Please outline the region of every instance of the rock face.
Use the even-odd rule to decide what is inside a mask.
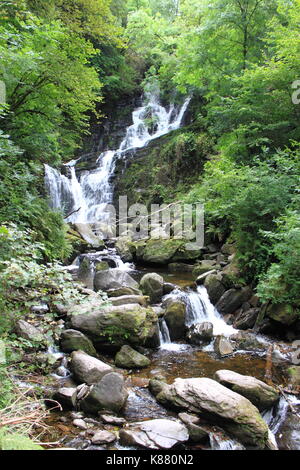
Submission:
[[[16,323],[15,329],[16,333],[21,337],[29,341],[34,342],[40,343],[44,341],[44,336],[40,330],[29,323],[23,320],[18,320],[17,325]]]
[[[188,242],[186,240],[172,239],[158,239],[160,240],[149,239],[151,240],[135,242],[130,245],[135,259],[138,261],[150,264],[163,264],[163,265],[178,261],[188,261],[197,259],[202,255],[200,250],[191,251],[193,250],[187,250],[186,246]]]
[[[140,284],[140,287],[144,295],[148,296],[150,298],[150,302],[153,304],[159,303],[161,301],[163,294],[164,279],[159,275],[155,273],[149,273],[142,277]]]
[[[151,363],[149,359],[145,356],[136,351],[129,346],[125,344],[117,354],[115,358],[115,363],[117,367],[126,368],[130,369],[133,368],[140,368],[147,367]]]
[[[260,415],[256,407],[248,400],[244,397],[230,390],[212,379],[204,378],[195,378],[193,379],[176,379],[172,385],[163,385],[161,390],[156,397],[161,404],[178,410],[187,411],[202,416],[216,424],[220,424],[220,426],[232,434],[240,441],[244,444],[254,446],[263,449],[268,439],[268,427]]]
[[[187,334],[187,338],[190,343],[196,345],[202,345],[208,343],[212,340],[213,336],[213,324],[208,322],[202,322],[204,323],[194,325],[190,328]]]
[[[105,306],[97,301],[89,301],[70,308],[69,313],[71,316],[71,324],[73,329],[76,329],[86,334],[93,342],[96,348],[113,347],[117,349],[128,342],[133,345],[146,345],[152,343],[154,348],[159,345],[158,317],[150,307],[146,308],[136,304],[132,304],[120,306]]]
[[[96,384],[92,386],[88,394],[81,400],[80,405],[82,410],[88,413],[96,414],[102,410],[110,410],[117,413],[122,409],[126,401],[128,394],[124,384],[124,380],[123,376],[114,372],[112,372],[107,374]]]
[[[271,408],[279,400],[279,394],[274,388],[255,378],[250,376],[245,376],[229,370],[221,370],[215,373],[215,378],[218,382],[237,393],[244,396],[256,406],[260,410]]]
[[[209,432],[205,426],[201,426],[201,419],[197,416],[186,413],[179,413],[178,417],[186,426],[188,430],[189,434],[190,440],[194,442],[200,442],[209,437]]]
[[[68,353],[75,351],[82,351],[94,357],[97,353],[90,339],[86,337],[83,333],[75,330],[65,330],[62,334],[60,340],[60,346],[62,351]]]
[[[175,341],[184,338],[186,330],[186,306],[183,302],[175,300],[170,300],[167,304],[165,316],[165,320],[167,324],[169,330],[171,341]]]
[[[113,371],[112,367],[95,358],[90,356],[82,351],[74,351],[71,356],[71,363],[70,365],[73,373],[77,381],[81,383],[94,384],[98,382],[103,376]]]
[[[94,287],[96,291],[102,290],[104,291],[120,289],[125,287],[127,288],[134,289],[138,290],[138,283],[125,271],[115,268],[114,269],[106,270],[97,272],[94,279]]]
[[[259,312],[259,309],[254,308],[248,310],[244,312],[239,313],[234,322],[234,328],[241,330],[245,330],[253,328],[256,322],[257,317]]]
[[[122,445],[135,445],[150,449],[170,449],[179,444],[188,441],[189,437],[187,428],[180,422],[167,419],[157,419],[144,422],[140,422],[131,424],[121,430],[120,431],[120,441]]]
[[[298,319],[299,319],[299,311],[296,310],[293,306],[286,304],[271,304],[267,309],[266,314],[268,317],[283,324],[288,326],[292,324]]]
[[[214,348],[215,352],[221,357],[231,354],[234,352],[234,348],[230,341],[226,338],[223,336],[218,336],[215,341]]]
[[[233,313],[237,311],[242,305],[245,302],[252,296],[252,291],[246,287],[241,289],[231,289],[225,292],[217,303],[216,307],[219,312],[224,315]]]
[[[210,300],[213,305],[216,305],[225,292],[225,288],[221,281],[223,277],[219,274],[210,274],[205,278],[204,285],[207,289]]]

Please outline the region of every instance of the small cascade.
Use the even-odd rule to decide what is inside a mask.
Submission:
[[[78,177],[76,170],[76,165],[80,160],[70,162],[64,166],[68,176],[62,174],[48,165],[45,165],[45,184],[50,198],[51,208],[58,210],[63,210],[68,216],[65,220],[70,223],[91,223],[100,222],[109,224],[111,214],[109,206],[113,201],[114,188],[111,180],[114,175],[117,159],[126,158],[127,153],[146,146],[149,142],[177,129],[181,126],[183,118],[191,99],[190,97],[186,99],[182,106],[178,108],[171,104],[168,110],[160,104],[158,93],[146,94],[145,104],[132,113],[133,124],[127,128],[125,137],[118,150],[109,150],[102,153],[96,162],[97,166],[96,170],[82,172]]]
[[[228,438],[224,436],[219,436],[218,434],[214,433],[210,433],[209,437],[211,449],[214,450],[224,451],[228,451],[233,450],[231,451],[242,450],[246,450],[246,449],[242,444],[237,441]]]
[[[295,407],[300,406],[300,399],[294,395],[286,395],[287,399],[282,396],[279,401],[272,409],[265,411],[262,415],[264,421],[268,424],[269,428],[273,435],[276,435],[279,431],[281,427],[284,423],[286,419],[290,408],[290,404]]]
[[[204,286],[198,286],[197,291],[192,290],[184,291],[177,289],[166,297],[169,298],[175,298],[176,300],[180,300],[186,304],[187,308],[187,315],[186,324],[189,328],[193,325],[205,322],[209,322],[213,324],[214,329],[213,332],[214,336],[222,335],[228,337],[237,332],[232,326],[226,324],[223,318],[210,301],[207,290]]]
[[[167,326],[166,322],[163,318],[160,323],[160,343],[161,347],[171,344],[171,341],[168,327]]]

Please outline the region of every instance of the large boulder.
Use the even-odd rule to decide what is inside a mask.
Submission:
[[[229,370],[218,370],[215,375],[215,379],[224,386],[245,397],[255,405],[260,410],[271,408],[279,400],[279,394],[274,388],[255,378],[250,376],[245,376]]]
[[[119,306],[108,306],[98,301],[88,301],[69,308],[72,328],[80,331],[86,334],[93,342],[96,348],[102,348],[113,347],[118,350],[122,345],[129,343],[134,346],[139,345],[153,345],[153,348],[159,344],[158,317],[150,306],[146,308],[136,304],[131,304]]]
[[[271,304],[267,307],[266,314],[267,316],[272,319],[278,322],[288,326],[292,324],[298,320],[300,316],[300,311],[291,305],[287,304]]]
[[[149,273],[145,275],[141,279],[140,283],[140,287],[144,295],[148,296],[150,298],[150,302],[154,304],[159,303],[162,299],[163,295],[163,291],[164,281],[163,277],[155,273]]]
[[[149,449],[170,449],[179,444],[186,442],[189,438],[189,434],[187,429],[183,423],[179,421],[175,421],[167,419],[156,419],[150,421],[134,423],[128,425],[124,428],[120,430],[120,441],[122,445],[140,446]]]
[[[259,309],[255,308],[240,312],[235,319],[233,324],[234,328],[241,330],[243,330],[252,329],[255,325],[258,316],[259,310]]]
[[[138,304],[142,306],[146,306],[149,304],[149,300],[147,297],[140,295],[122,295],[124,296],[116,297],[112,297],[111,296],[110,301],[113,306],[119,306],[131,304]]]
[[[117,413],[123,408],[127,399],[128,395],[124,382],[124,377],[116,372],[112,372],[107,374],[96,384],[91,387],[88,393],[80,402],[80,408],[87,413],[97,414],[103,410],[108,410]]]
[[[115,358],[115,363],[117,367],[126,368],[130,369],[133,368],[141,368],[149,366],[151,362],[147,357],[134,350],[134,349],[127,345],[124,345],[121,349],[117,354]]]
[[[234,348],[230,340],[227,338],[223,336],[218,336],[215,341],[214,346],[214,350],[216,354],[220,357],[223,357],[231,354],[234,352]]]
[[[204,322],[191,326],[189,329],[187,335],[187,340],[192,344],[200,346],[204,344],[210,343],[213,337],[213,324],[209,322]]]
[[[171,341],[175,341],[181,339],[185,337],[186,329],[186,306],[183,302],[175,300],[170,300],[167,304],[166,309],[165,318],[169,331]]]
[[[103,290],[101,291],[106,291],[120,289],[125,287],[127,288],[134,289],[138,291],[138,283],[125,271],[115,268],[111,269],[97,272],[94,279],[94,287],[96,291]]]
[[[97,354],[92,342],[89,338],[79,331],[70,329],[62,332],[60,340],[60,346],[62,351],[66,353],[70,353],[74,351],[82,351],[92,356],[94,356]]]
[[[164,384],[161,391],[156,397],[161,404],[175,409],[197,414],[206,418],[215,424],[219,424],[223,428],[233,435],[244,444],[257,447],[263,449],[267,443],[269,431],[267,425],[261,417],[257,408],[246,398],[230,390],[212,379],[204,378],[194,378],[192,379],[176,379],[174,383],[170,385]]]
[[[131,242],[130,238],[126,237],[121,237],[117,239],[115,246],[117,252],[121,258],[124,262],[130,262],[133,260],[133,256],[131,250]]]
[[[187,247],[188,241],[181,239],[151,239],[132,243],[131,246],[136,259],[141,262],[151,264],[163,264],[163,265],[178,261],[189,261],[197,259],[201,256],[201,250],[188,250]]]
[[[41,343],[45,342],[45,338],[42,332],[37,328],[24,320],[18,320],[15,327],[15,331],[17,335],[26,340],[30,342],[37,343]]]
[[[207,289],[210,300],[213,305],[216,305],[217,303],[225,292],[225,288],[221,281],[222,281],[222,276],[219,274],[210,274],[205,278],[204,285]]]
[[[252,294],[252,290],[247,287],[239,289],[231,289],[225,292],[220,299],[216,305],[217,310],[223,315],[235,313],[243,304],[245,302],[251,298]]]
[[[98,382],[103,376],[109,373],[113,370],[111,366],[89,355],[82,351],[74,351],[71,356],[71,361],[70,366],[74,376],[76,380],[80,383],[94,384]]]

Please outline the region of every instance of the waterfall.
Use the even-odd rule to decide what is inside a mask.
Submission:
[[[161,347],[162,347],[171,343],[171,341],[168,327],[167,326],[166,321],[163,319],[160,323],[160,343]]]
[[[165,298],[172,298],[184,302],[187,308],[186,326],[190,327],[193,325],[205,322],[209,322],[213,324],[213,332],[214,336],[222,335],[228,337],[237,332],[232,326],[226,324],[223,318],[210,301],[207,290],[204,286],[198,286],[197,291],[190,290],[184,291],[177,289]]]
[[[68,176],[62,174],[48,165],[45,165],[45,184],[50,197],[51,208],[59,210],[63,210],[66,214],[70,214],[66,221],[72,223],[85,223],[108,222],[110,214],[107,206],[113,202],[113,185],[110,180],[114,174],[117,159],[126,158],[126,153],[144,147],[151,141],[180,127],[191,98],[187,98],[180,108],[170,105],[168,109],[161,105],[157,93],[147,94],[143,106],[133,111],[132,116],[133,124],[127,128],[125,137],[118,150],[109,150],[101,153],[96,163],[97,169],[83,172],[79,177],[76,171],[76,165],[80,160],[70,162],[64,166]]]

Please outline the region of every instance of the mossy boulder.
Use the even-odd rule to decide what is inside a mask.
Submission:
[[[125,344],[117,354],[115,358],[115,363],[117,367],[132,369],[133,368],[141,368],[149,366],[151,362],[147,357],[141,354],[129,346]]]
[[[136,242],[132,242],[131,249],[136,260],[148,264],[153,264],[164,265],[179,261],[192,261],[200,258],[201,254],[201,250],[188,250],[187,248],[188,240],[164,239],[155,240],[151,239],[149,240]]]
[[[159,345],[158,332],[158,318],[152,308],[148,307],[143,307],[137,304],[131,304],[119,306],[108,306],[98,301],[91,300],[77,305],[70,308],[68,312],[70,316],[72,328],[81,331],[90,338],[97,349],[109,348],[112,349],[118,349],[125,344],[130,344],[133,346],[150,344]]]
[[[212,260],[203,260],[194,267],[193,271],[193,275],[194,279],[196,279],[200,276],[215,269],[216,269],[216,261]]]
[[[183,302],[175,300],[171,300],[167,303],[166,307],[165,320],[167,324],[169,330],[171,341],[175,341],[184,338],[187,330],[186,323],[186,306]]]
[[[62,351],[68,353],[81,350],[90,355],[94,356],[97,354],[92,342],[89,338],[79,331],[70,329],[71,330],[65,330],[62,334],[60,340],[60,346]]]
[[[124,262],[131,262],[133,259],[133,257],[131,249],[131,239],[127,237],[121,237],[119,238],[118,238],[116,243],[115,246],[116,249],[118,254]]]
[[[287,304],[272,304],[270,305],[269,305],[266,311],[266,315],[270,318],[278,322],[288,326],[292,324],[297,321],[300,317],[300,311],[291,305]]]
[[[144,295],[148,296],[150,298],[150,302],[156,304],[154,303],[158,303],[162,300],[163,294],[164,280],[162,276],[161,276],[156,273],[149,273],[144,276],[143,277],[140,282],[140,287]]]
[[[222,276],[219,274],[210,274],[205,278],[204,285],[208,292],[209,297],[212,304],[215,305],[220,299],[225,292],[225,288],[223,284],[222,283]]]
[[[100,261],[96,263],[95,268],[96,272],[103,271],[105,271],[109,269],[110,267],[108,263],[109,262],[104,261]]]

